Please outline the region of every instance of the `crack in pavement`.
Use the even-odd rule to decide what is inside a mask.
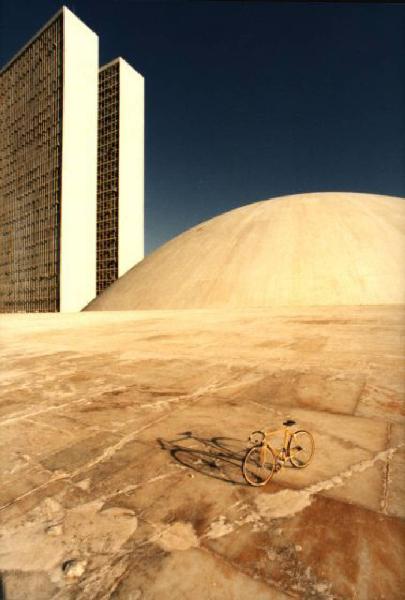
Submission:
[[[105,460],[110,458],[119,450],[128,443],[134,439],[137,434],[161,421],[169,415],[164,415],[146,424],[146,425],[122,438],[114,445],[107,448],[99,455],[94,459],[71,473],[59,473],[50,478],[48,481],[32,489],[0,507],[0,511],[1,511],[29,496],[47,487],[56,481],[65,480],[72,480],[73,478],[86,472],[96,465]]]
[[[274,494],[264,494],[254,500],[261,516],[265,518],[281,518],[289,516],[293,516],[311,504],[315,494],[343,485],[347,479],[349,479],[356,473],[362,472],[374,466],[376,462],[390,460],[395,452],[405,444],[401,443],[399,445],[377,453],[373,458],[361,461],[352,465],[348,468],[331,478],[317,483],[298,491],[289,489],[283,490]]]
[[[73,400],[69,401],[69,402],[57,405],[52,405],[44,409],[35,411],[30,413],[20,413],[22,412],[15,413],[5,419],[0,421],[0,426],[7,425],[16,421],[20,421],[26,419],[30,419],[31,417],[39,415],[74,405],[78,404],[89,403],[92,401],[87,398],[80,398],[82,399]]]
[[[43,489],[57,481],[64,480],[70,480],[88,471],[99,463],[112,458],[116,452],[123,448],[127,444],[134,440],[138,434],[152,426],[172,416],[174,412],[179,412],[188,408],[191,402],[195,402],[204,394],[213,389],[218,389],[218,383],[214,383],[200,388],[187,396],[182,396],[181,399],[183,402],[187,401],[187,406],[179,406],[177,410],[168,412],[138,429],[123,437],[115,444],[107,448],[97,457],[71,473],[58,473],[42,484],[28,491],[0,507],[0,511],[4,510],[31,495]],[[77,403],[87,401],[82,399],[75,401]],[[50,407],[50,410],[60,407]],[[67,404],[69,407],[72,403]]]
[[[135,490],[143,487],[149,484],[169,478],[174,476],[178,476],[178,472],[170,472],[172,473],[167,473],[156,476],[146,481],[135,484],[132,484],[125,487],[114,492],[100,496],[97,499],[104,503],[119,495],[123,494],[127,494]]]
[[[390,467],[391,463],[392,455],[387,456],[384,474],[382,494],[381,503],[380,501],[381,510],[383,514],[388,514],[388,497],[390,478]],[[392,423],[387,423],[387,441],[386,445],[389,446],[391,442]]]
[[[374,466],[377,461],[390,461],[395,452],[405,445],[405,443],[400,443],[399,445],[377,453],[373,458],[361,461],[352,465],[333,477],[311,485],[301,490],[286,489],[270,494],[264,493],[254,499],[257,510],[252,512],[245,517],[231,522],[226,522],[225,516],[214,519],[202,537],[215,539],[230,534],[237,528],[249,523],[254,527],[259,525],[264,520],[291,517],[308,507],[316,494],[342,485],[356,473],[362,472]]]

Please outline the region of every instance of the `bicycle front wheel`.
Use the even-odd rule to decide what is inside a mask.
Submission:
[[[251,448],[247,453],[243,463],[243,474],[247,482],[248,483],[253,486],[261,486],[266,484],[271,478],[275,469],[276,460],[272,449],[268,446],[264,447],[261,445]]]
[[[298,468],[303,468],[307,466],[312,459],[315,447],[313,436],[307,430],[297,430],[292,436],[288,445],[288,457],[293,465]]]

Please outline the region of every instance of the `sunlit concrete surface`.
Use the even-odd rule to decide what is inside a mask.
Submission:
[[[6,599],[160,599],[323,599],[403,599],[405,542],[404,419],[405,369],[405,306],[362,307],[291,308],[236,311],[199,311],[91,312],[78,314],[6,315],[0,316],[1,379],[0,464],[0,564]],[[252,488],[243,481],[240,468],[249,432],[260,427],[278,426],[287,414],[314,434],[316,449],[313,462],[305,469],[284,468],[265,488]]]
[[[144,127],[144,105],[145,85],[143,76],[136,71],[123,59],[119,57],[119,112],[120,118],[119,141],[119,183],[118,187],[119,201],[118,216],[119,220],[118,249],[118,273],[119,277],[144,258]]]
[[[64,38],[62,124],[63,129],[62,142],[60,239],[60,312],[80,311],[96,293],[96,221],[97,199],[97,124],[98,102],[98,36],[93,32],[68,9],[63,6],[63,37]]]
[[[373,305],[405,303],[405,199],[367,194],[330,192],[303,194],[272,199],[241,207],[194,227],[165,244],[128,272],[88,306],[90,310],[179,309],[272,307],[278,305]]]

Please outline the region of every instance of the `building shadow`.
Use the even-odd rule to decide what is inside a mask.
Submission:
[[[160,447],[170,453],[174,460],[181,465],[210,477],[233,484],[242,485],[247,485],[242,473],[242,465],[247,449],[247,441],[225,436],[202,437],[192,431],[182,432],[175,440],[165,440],[161,438],[157,438]]]

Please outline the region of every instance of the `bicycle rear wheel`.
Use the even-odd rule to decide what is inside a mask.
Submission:
[[[312,459],[315,447],[313,436],[307,430],[297,430],[292,436],[288,445],[288,457],[293,465],[298,468],[303,468],[307,466]]]
[[[264,447],[262,445],[251,448],[248,452],[244,460],[242,470],[247,483],[253,486],[261,486],[266,484],[271,478],[275,469],[276,460],[272,449],[268,446]]]

